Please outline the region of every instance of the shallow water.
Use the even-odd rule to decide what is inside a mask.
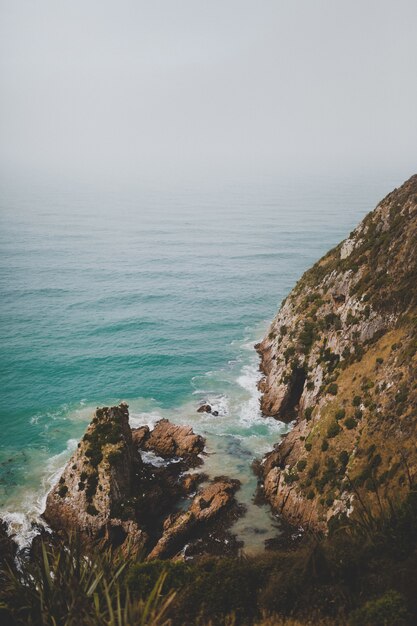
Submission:
[[[48,490],[82,434],[95,406],[127,400],[134,425],[153,423],[161,417],[193,425],[194,429],[207,437],[208,453],[205,469],[212,475],[226,474],[242,481],[239,497],[249,511],[234,527],[250,552],[262,548],[264,540],[276,533],[276,522],[267,509],[252,504],[256,481],[250,470],[251,461],[270,449],[287,427],[277,421],[260,417],[256,384],[259,373],[253,345],[263,335],[280,302],[306,268],[348,233],[382,196],[402,182],[397,176],[365,175],[336,180],[303,178],[223,185],[197,185],[168,190],[135,188],[91,190],[84,187],[44,186],[22,183],[4,183],[0,200],[0,373],[2,383],[0,465],[0,516],[9,521],[23,543],[30,539],[30,523],[39,517]],[[210,401],[219,411],[219,417],[195,413],[201,401]]]

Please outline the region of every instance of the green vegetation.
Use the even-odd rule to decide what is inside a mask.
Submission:
[[[335,419],[338,420],[340,420],[344,418],[346,414],[346,413],[344,409],[340,409],[336,412],[335,417]]]
[[[307,464],[307,460],[306,459],[302,459],[297,462],[297,470],[301,472],[306,468]]]
[[[89,515],[94,516],[98,515],[98,511],[94,505],[90,504],[88,504],[86,508],[86,511]]]
[[[344,468],[347,466],[349,459],[349,453],[345,450],[343,450],[339,455],[339,460],[343,468]]]
[[[329,426],[327,430],[327,437],[329,438],[333,438],[337,436],[340,433],[341,429],[339,425],[336,421],[333,421]]]
[[[61,498],[63,498],[67,495],[68,491],[68,487],[66,485],[62,484],[61,484],[58,489],[58,493]]]
[[[326,391],[332,395],[337,395],[338,391],[338,385],[335,383],[331,383],[328,387]]]
[[[6,626],[100,626],[160,626],[167,625],[167,611],[175,596],[172,591],[163,592],[167,575],[162,571],[144,598],[139,594],[130,593],[126,585],[129,569],[135,561],[134,556],[114,553],[110,550],[91,549],[88,560],[84,557],[83,546],[78,538],[70,537],[66,543],[66,548],[42,542],[32,560],[23,560],[21,569],[16,569],[13,562],[0,562],[0,578],[2,582],[0,593],[0,622]]]
[[[311,347],[317,336],[314,322],[308,319],[304,323],[304,327],[299,336],[299,340],[301,345],[301,351],[306,355],[310,352]]]
[[[353,612],[349,622],[351,626],[361,626],[365,624],[372,626],[384,625],[389,626],[394,623],[397,626],[403,626],[410,623],[410,615],[407,609],[405,597],[401,594],[393,590],[390,590],[382,596],[376,599],[367,601],[364,606]]]
[[[308,421],[311,419],[313,411],[314,410],[313,407],[307,407],[304,412],[304,418]]]
[[[348,430],[352,430],[353,429],[357,426],[357,422],[354,418],[350,416],[344,421],[344,425]]]

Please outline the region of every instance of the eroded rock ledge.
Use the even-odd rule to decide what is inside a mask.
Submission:
[[[187,557],[187,549],[193,556],[212,552],[208,535],[217,539],[216,544],[223,543],[226,551],[237,550],[238,545],[228,533],[228,527],[241,511],[234,496],[240,482],[221,477],[210,481],[204,473],[188,472],[203,463],[204,438],[194,433],[190,427],[175,425],[165,419],[158,421],[153,430],[146,426],[130,429],[128,406],[124,402],[120,406],[98,408],[85,434],[68,463],[58,483],[48,494],[44,518],[54,531],[79,531],[87,542],[101,540],[105,545],[122,546],[128,545],[149,554],[149,558],[167,558],[181,554]]]
[[[345,241],[332,250],[306,272],[285,300],[262,342],[256,346],[261,358],[262,379],[259,385],[263,413],[294,424],[293,429],[277,448],[265,457],[260,469],[263,492],[275,511],[280,513],[290,522],[324,530],[335,520],[346,515],[379,516],[395,493],[395,501],[404,498],[417,471],[417,455],[415,444],[417,429],[417,367],[416,363],[417,341],[417,175],[388,195],[358,226]]]

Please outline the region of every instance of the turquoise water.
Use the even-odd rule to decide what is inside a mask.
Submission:
[[[189,424],[207,437],[209,454],[207,465],[210,472],[232,474],[244,482],[239,498],[248,505],[248,516],[236,526],[250,551],[273,532],[274,521],[267,510],[250,504],[256,482],[248,469],[252,459],[269,449],[285,429],[280,423],[259,416],[257,386],[258,371],[253,345],[262,335],[279,304],[304,270],[340,239],[401,179],[361,175],[343,179],[309,178],[185,186],[163,190],[155,188],[92,189],[60,185],[33,185],[20,181],[3,183],[0,201],[0,373],[1,377],[0,516],[5,516],[24,541],[30,534],[30,522],[38,518],[47,490],[79,439],[96,405],[128,400],[134,424],[152,423],[162,415]],[[219,418],[198,415],[195,411],[202,400],[214,403],[220,412]],[[259,532],[250,537],[255,524]]]

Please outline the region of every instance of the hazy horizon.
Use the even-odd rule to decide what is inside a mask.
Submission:
[[[410,176],[417,165],[417,84],[415,80],[417,60],[417,5],[414,1],[402,0],[394,4],[385,0],[344,3],[329,1],[233,1],[209,3],[172,0],[168,2],[51,1],[1,0],[1,106],[1,132],[0,169],[3,175],[106,181],[159,180],[204,176],[215,177],[275,176],[277,172],[394,170]]]

